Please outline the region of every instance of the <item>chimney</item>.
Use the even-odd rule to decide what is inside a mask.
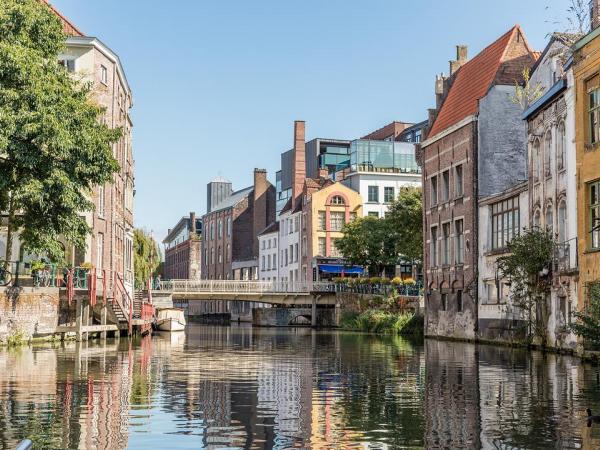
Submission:
[[[190,232],[191,234],[195,234],[197,232],[196,227],[196,217],[194,212],[190,212],[189,214],[190,222]]]
[[[306,176],[306,161],[305,138],[305,121],[294,121],[294,144],[293,148],[292,175],[292,200],[294,205],[296,200],[302,193],[303,186]]]
[[[600,27],[600,0],[590,0],[589,4],[590,12],[590,21],[591,31],[595,30],[599,25]]]
[[[265,229],[270,222],[269,217],[269,201],[268,190],[270,185],[267,179],[267,171],[263,169],[254,168],[254,176],[253,211],[253,256],[258,258],[259,248],[258,237],[258,233]]]
[[[437,114],[437,110],[435,109],[431,109],[431,108],[427,110],[428,112],[428,128],[430,128],[432,127],[435,120]]]
[[[446,85],[445,78],[443,74],[438,74],[440,75],[436,75],[435,84],[436,109],[440,110],[439,109],[444,98],[446,94],[446,88],[445,90]]]
[[[468,47],[465,45],[456,45],[456,60],[451,61],[449,62],[450,68],[450,76],[454,75],[459,68],[467,62],[468,56]]]

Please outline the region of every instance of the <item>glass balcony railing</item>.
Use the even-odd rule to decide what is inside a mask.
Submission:
[[[397,173],[420,174],[421,170],[416,161],[415,156],[415,148],[414,144],[403,142],[358,140],[351,142],[350,153],[350,166],[353,171],[361,171],[391,173]]]

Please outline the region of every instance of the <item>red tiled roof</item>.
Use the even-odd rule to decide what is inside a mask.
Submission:
[[[429,133],[430,138],[469,116],[478,113],[478,100],[485,95],[494,82],[501,84],[512,84],[517,80],[525,63],[533,64],[537,58],[536,53],[530,49],[520,27],[516,25],[506,33],[466,63],[456,72],[448,93]],[[525,51],[514,53],[509,50],[515,37],[522,37]],[[527,61],[522,60],[524,56]]]
[[[58,11],[54,6],[49,3],[49,0],[42,0],[47,4],[51,10],[61,21],[63,25],[63,29],[66,34],[70,36],[84,36],[84,34],[67,18]]]

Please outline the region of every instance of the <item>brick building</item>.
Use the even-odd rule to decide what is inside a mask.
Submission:
[[[202,220],[196,216],[192,211],[188,217],[182,217],[175,227],[169,230],[167,237],[163,241],[165,252],[165,257],[163,274],[165,279],[182,279],[197,280],[201,279],[202,237]]]
[[[450,62],[450,75],[436,77],[436,109],[430,111],[429,128],[426,140],[422,142],[419,158],[423,171],[424,236],[424,272],[426,295],[426,334],[464,338],[474,338],[478,330],[478,199],[500,192],[526,179],[526,128],[520,117],[522,111],[509,99],[516,82],[521,80],[523,68],[535,62],[537,54],[531,50],[520,27],[515,26],[468,62],[466,46],[457,46],[457,59]]]
[[[275,220],[275,188],[267,179],[266,169],[254,169],[254,185],[232,193],[218,204],[212,205],[211,211],[203,217],[204,237],[204,246],[202,262],[202,279],[256,279],[258,275],[258,265],[259,247],[258,234]]]
[[[66,248],[66,262],[77,267],[85,262],[90,263],[98,269],[119,273],[131,295],[133,291],[133,227],[134,166],[131,135],[132,123],[129,113],[132,106],[132,93],[118,55],[96,37],[86,36],[64,16],[49,4],[51,10],[62,21],[67,38],[63,52],[59,57],[59,62],[69,71],[84,81],[92,83],[94,100],[106,110],[102,121],[111,128],[121,128],[123,132],[121,139],[113,145],[113,154],[120,164],[120,168],[113,178],[113,182],[93,188],[91,195],[95,207],[94,211],[85,213],[86,219],[92,230],[86,241],[86,248],[76,249]],[[22,253],[18,237],[14,241],[13,255],[20,255],[20,259],[26,261],[34,256]],[[3,235],[0,230],[0,249],[5,245]]]

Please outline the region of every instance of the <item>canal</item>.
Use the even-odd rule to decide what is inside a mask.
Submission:
[[[490,448],[499,449],[600,448],[600,424],[587,428],[585,418],[587,406],[600,415],[600,383],[598,367],[580,364],[576,358],[506,348],[427,340],[414,342],[400,338],[307,329],[275,329],[191,324],[184,335],[159,335],[134,341],[95,341],[0,350],[0,449],[10,449],[25,436],[35,439],[38,448],[211,448],[240,448],[273,449],[304,448]]]

